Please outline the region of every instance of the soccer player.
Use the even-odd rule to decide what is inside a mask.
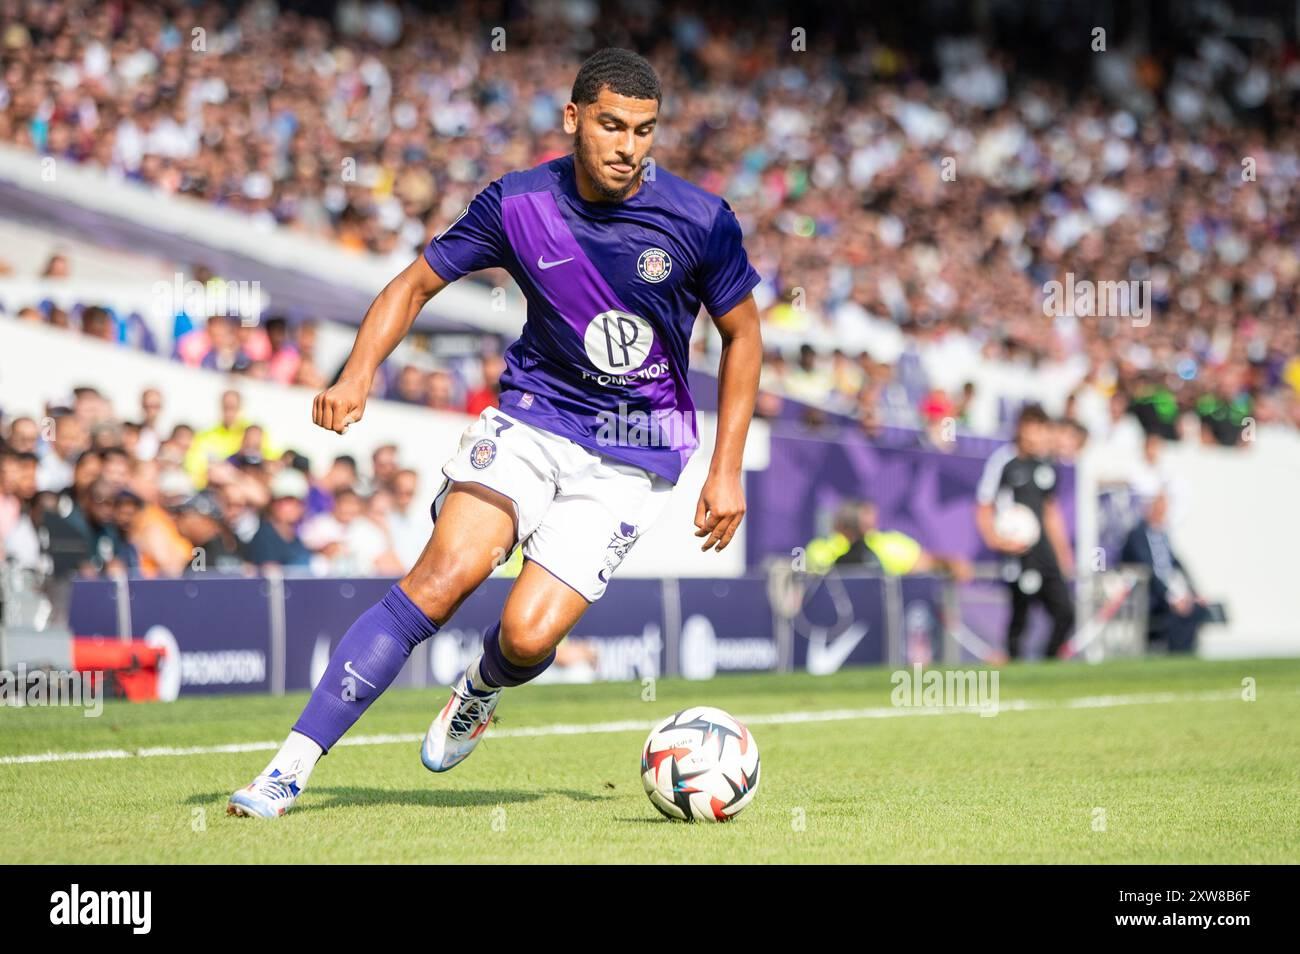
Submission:
[[[703,551],[725,549],[743,519],[742,451],[756,396],[762,350],[757,309],[751,293],[759,280],[743,249],[739,224],[727,203],[648,162],[662,97],[658,78],[648,61],[627,50],[605,48],[581,65],[563,116],[564,130],[575,138],[573,154],[495,180],[383,290],[368,310],[339,381],[314,399],[313,422],[340,434],[361,419],[374,375],[433,295],[464,274],[488,267],[506,268],[529,302],[525,328],[507,353],[498,408],[488,407],[464,433],[431,508],[434,532],[414,567],[350,627],[280,751],[248,787],[233,793],[229,813],[275,818],[293,805],[317,763],[393,680],[416,645],[434,635],[497,564],[522,545],[525,562],[478,657],[458,681],[424,738],[420,758],[432,772],[448,771],[471,753],[490,721],[502,690],[533,680],[553,662],[556,646],[603,591],[631,547],[653,522],[699,441],[686,377],[690,331],[702,304],[722,337],[716,444],[694,517]]]

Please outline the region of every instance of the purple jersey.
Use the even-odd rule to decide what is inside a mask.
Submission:
[[[698,444],[694,406],[687,384],[690,333],[701,304],[716,318],[734,308],[760,282],[743,249],[739,225],[727,202],[659,168],[629,199],[618,203],[589,203],[577,193],[573,156],[565,156],[530,170],[508,173],[480,192],[461,216],[427,246],[425,260],[448,282],[478,269],[501,266],[511,274],[528,300],[527,320],[519,339],[506,351],[500,406],[511,415],[621,461],[629,462],[675,482]]]

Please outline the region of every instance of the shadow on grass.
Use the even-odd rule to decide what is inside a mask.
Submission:
[[[554,796],[577,802],[597,802],[609,800],[608,796],[572,789],[538,789],[528,790],[506,789],[468,790],[425,789],[385,789],[350,786],[322,786],[312,788],[292,810],[293,815],[314,811],[340,807],[362,808],[376,806],[397,806],[441,808],[492,807],[505,804],[531,802]],[[218,800],[224,806],[230,796],[225,791],[192,795],[185,804],[207,806]]]
[[[685,825],[689,823],[682,821],[677,821],[658,814],[638,817],[618,817],[611,820],[621,823],[629,823],[645,825]]]

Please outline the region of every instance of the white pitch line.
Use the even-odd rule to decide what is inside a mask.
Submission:
[[[998,705],[998,712],[1109,708],[1124,706],[1237,700],[1241,698],[1240,690],[1216,690],[1190,693],[1167,692],[1081,697],[1063,700],[1014,700]],[[278,750],[281,743],[277,740],[204,746],[173,747],[167,746],[147,747],[132,751],[117,749],[77,752],[52,752],[24,755],[0,756],[0,765],[237,753]],[[951,707],[891,707],[882,707],[761,714],[737,717],[748,725],[823,722],[984,713],[979,706]],[[650,730],[658,721],[624,720],[611,722],[583,724],[557,724],[529,727],[490,729],[488,737],[496,739],[548,736],[601,734]],[[340,740],[335,747],[417,743],[423,739],[423,734],[406,733],[356,736]]]

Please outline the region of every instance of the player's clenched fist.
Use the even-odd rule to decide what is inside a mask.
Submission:
[[[340,379],[336,384],[315,396],[313,406],[313,422],[318,426],[343,434],[349,426],[362,418],[369,390],[367,383],[354,380]]]

